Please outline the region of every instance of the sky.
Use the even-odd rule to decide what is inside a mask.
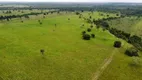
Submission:
[[[142,0],[0,0],[0,2],[136,2],[137,3],[142,2]]]

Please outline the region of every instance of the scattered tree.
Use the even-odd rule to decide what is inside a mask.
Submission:
[[[89,28],[86,30],[89,32],[91,32],[91,29]]]
[[[86,40],[90,40],[90,38],[91,38],[89,34],[83,34],[83,39]]]
[[[82,33],[83,35],[86,34],[86,31],[83,31]]]
[[[134,56],[139,56],[138,51],[136,48],[132,47],[130,48],[128,48],[125,52],[125,54],[131,57]]]
[[[44,49],[41,49],[40,52],[43,56],[45,51]]]
[[[94,38],[95,38],[95,34],[91,34],[91,37]]]
[[[120,48],[121,46],[121,41],[115,41],[113,46],[117,48]]]

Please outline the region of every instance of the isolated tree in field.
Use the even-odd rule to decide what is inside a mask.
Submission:
[[[84,24],[81,25],[84,26]]]
[[[91,29],[89,28],[86,30],[89,32],[91,32]]]
[[[53,14],[53,12],[50,13]]]
[[[83,34],[83,39],[86,40],[90,40],[91,36],[88,34]]]
[[[42,14],[45,15],[46,15],[46,13]]]
[[[70,20],[70,18],[67,19]]]
[[[40,20],[37,21],[40,22]]]
[[[125,54],[131,57],[134,56],[139,56],[138,51],[136,48],[132,47],[130,48],[128,48],[125,52]]]
[[[81,13],[77,12],[76,11],[76,15],[79,15]]]
[[[90,28],[93,28],[93,25],[91,25]]]
[[[109,17],[109,15],[106,16]]]
[[[91,34],[91,37],[94,38],[95,38],[95,34]]]
[[[81,15],[78,17],[81,18]]]
[[[117,48],[120,48],[121,46],[121,41],[115,41],[113,46]]]
[[[83,31],[82,33],[83,35],[86,34],[86,31]]]
[[[40,22],[40,25],[42,25],[42,22]]]
[[[118,12],[116,15],[117,16],[119,16]]]
[[[40,52],[43,56],[45,51],[44,49],[41,49]]]
[[[55,28],[57,25],[58,24],[55,24]]]

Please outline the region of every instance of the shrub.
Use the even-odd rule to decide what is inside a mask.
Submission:
[[[134,56],[140,56],[138,54],[138,50],[136,48],[132,47],[128,49],[125,51],[125,54],[131,57]]]
[[[142,41],[141,38],[135,35],[134,35],[130,37],[128,42],[131,43],[140,43]]]
[[[91,32],[91,29],[89,28],[86,30],[89,32]]]
[[[67,19],[70,20],[70,18]]]
[[[77,12],[76,11],[76,15],[79,15],[81,13]]]
[[[119,41],[115,41],[114,43],[114,47],[119,48],[121,47],[121,42]]]
[[[58,24],[55,24],[55,28],[57,25]]]
[[[38,22],[41,22],[39,19]]]
[[[86,31],[83,31],[82,33],[83,35],[86,34]]]
[[[89,26],[92,28],[93,28],[93,25]]]
[[[91,37],[94,38],[95,38],[95,34],[91,34]]]
[[[90,40],[90,38],[91,38],[89,34],[83,34],[83,39],[86,40]]]
[[[42,25],[42,22],[40,22],[40,25]]]
[[[105,31],[107,29],[103,28],[102,30]]]
[[[44,54],[45,50],[43,49],[41,49],[40,52],[42,55]]]
[[[81,25],[84,26],[84,24]]]

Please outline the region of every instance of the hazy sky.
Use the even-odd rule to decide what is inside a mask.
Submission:
[[[0,0],[0,2],[10,2],[8,1],[13,2],[142,2],[142,0],[116,0],[118,1],[114,0]]]

